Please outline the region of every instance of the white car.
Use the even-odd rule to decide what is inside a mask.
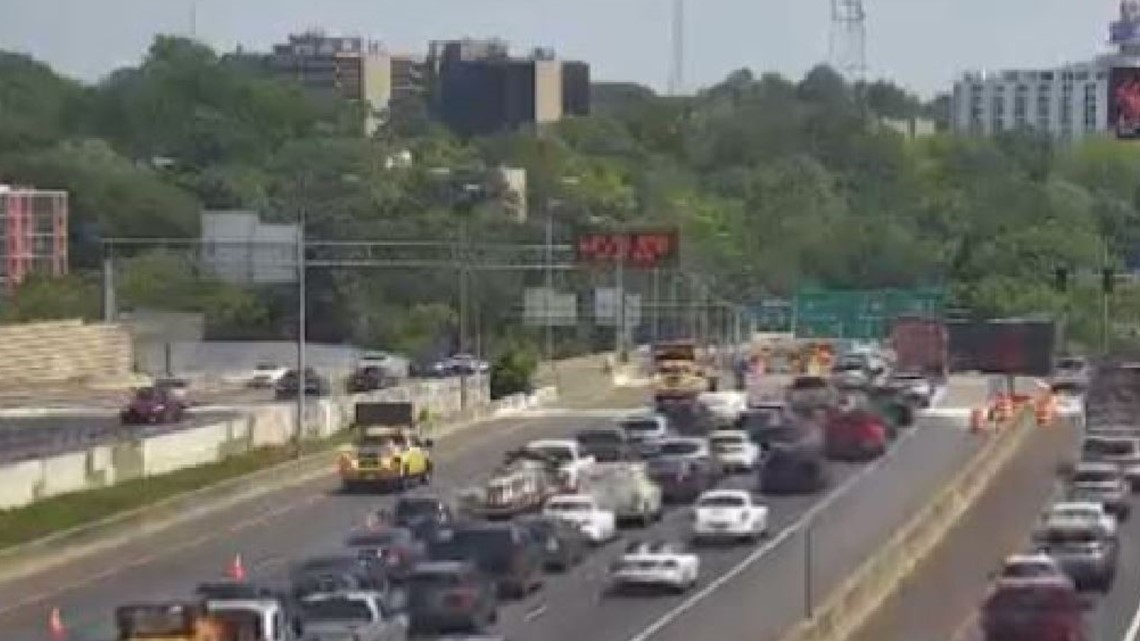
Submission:
[[[585,472],[595,464],[595,457],[586,454],[579,443],[573,439],[544,439],[531,442],[525,446],[525,450],[558,461],[562,484],[567,490],[576,491]]]
[[[567,494],[550,497],[543,508],[543,515],[547,517],[557,519],[575,526],[586,536],[591,543],[598,544],[607,542],[617,537],[616,516],[613,511],[602,509],[591,496],[580,494]]]
[[[1037,553],[1033,554],[1018,554],[1007,557],[1003,562],[1002,567],[996,578],[998,583],[1020,582],[1028,580],[1060,580],[1069,581],[1068,577],[1055,559],[1045,553]]]
[[[646,413],[642,414],[634,414],[621,419],[619,425],[626,435],[634,449],[641,455],[655,453],[659,443],[668,436],[668,421],[664,416],[654,413]]]
[[[1107,512],[1102,504],[1088,501],[1064,501],[1053,504],[1042,517],[1042,527],[1046,529],[1054,527],[1097,527],[1108,537],[1113,538],[1117,537],[1118,525],[1117,520],[1114,516]]]
[[[698,395],[698,404],[714,423],[721,425],[732,425],[736,422],[747,407],[747,395],[741,392],[733,391],[722,391],[718,392],[706,392]]]
[[[750,439],[749,433],[741,430],[718,430],[709,435],[709,445],[713,458],[719,462],[721,469],[728,471],[750,472],[756,468],[761,458],[760,447]]]
[[[1140,437],[1124,435],[1120,433],[1099,432],[1085,437],[1082,443],[1082,459],[1088,461],[1110,463],[1118,466],[1128,482],[1134,490],[1140,489]]]
[[[750,492],[743,490],[709,490],[700,495],[695,504],[692,531],[693,540],[697,542],[714,539],[745,539],[756,540],[766,535],[768,530],[768,507],[755,503]]]
[[[917,373],[895,372],[890,376],[890,384],[903,389],[917,397],[924,406],[928,406],[932,401],[934,393],[934,387],[927,377]]]
[[[686,591],[696,585],[699,578],[700,560],[697,555],[683,550],[677,545],[665,542],[634,542],[629,545],[619,559],[612,565],[610,575],[610,586],[614,589],[640,586],[665,588],[680,592]]]
[[[289,371],[288,367],[283,366],[271,363],[258,363],[252,371],[239,375],[236,380],[248,387],[262,389],[275,387],[280,380]]]

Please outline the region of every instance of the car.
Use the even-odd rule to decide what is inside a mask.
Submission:
[[[867,410],[857,409],[852,411],[841,412],[834,414],[827,419],[824,430],[825,452],[829,459],[843,461],[866,461],[883,455],[887,450],[889,438],[887,427],[879,416]]]
[[[1120,435],[1111,435],[1103,434],[1088,435],[1084,438],[1081,447],[1081,458],[1086,461],[1110,463],[1118,466],[1133,491],[1140,490],[1140,437]]]
[[[665,503],[689,503],[705,491],[715,486],[718,478],[709,460],[703,459],[673,458],[664,457],[650,459],[647,464],[648,475],[662,490],[662,498]]]
[[[175,377],[162,377],[154,380],[154,387],[167,390],[171,398],[178,402],[183,409],[188,409],[192,404],[190,396],[190,383],[187,379]]]
[[[544,553],[526,528],[512,523],[477,523],[473,522],[454,526],[441,530],[436,538],[429,543],[429,556],[432,560],[453,561],[471,561],[495,582],[497,593],[501,598],[522,598],[541,587],[543,582]]]
[[[344,552],[309,558],[294,564],[289,570],[289,581],[293,598],[299,599],[311,594],[331,593],[343,590],[369,590],[387,594],[391,588],[391,583],[386,565],[376,558],[367,558],[356,554]]]
[[[859,355],[849,355],[840,358],[832,368],[831,383],[840,388],[858,388],[866,386],[872,382],[872,376],[867,368],[867,360]]]
[[[300,385],[300,377],[295,369],[289,369],[280,377],[274,385],[275,400],[291,400],[297,397]],[[312,368],[306,368],[304,379],[304,392],[306,396],[322,397],[330,394],[330,388],[328,380]]]
[[[575,434],[575,439],[581,448],[583,454],[594,458],[595,462],[602,460],[628,460],[633,457],[634,452],[632,443],[627,433],[619,427],[605,427],[580,430]]]
[[[836,391],[827,379],[819,376],[797,376],[788,387],[786,394],[786,399],[791,411],[798,414],[811,413],[817,410],[825,410],[834,406],[837,401]]]
[[[366,590],[352,590],[309,595],[300,600],[299,607],[303,637],[306,641],[339,641],[345,639],[356,641],[406,641],[408,631],[408,621],[406,616],[388,605],[381,594]]]
[[[694,437],[668,437],[661,442],[654,458],[663,458],[712,461],[713,457],[706,438]]]
[[[426,559],[426,543],[418,538],[412,529],[400,527],[373,527],[357,531],[349,535],[345,542],[345,547],[363,558],[377,559],[383,563],[392,579],[399,581],[405,579],[409,571],[418,563]]]
[[[121,422],[125,425],[176,423],[182,420],[184,416],[184,409],[182,403],[166,388],[149,386],[137,389],[127,406],[120,413]]]
[[[1096,527],[1107,536],[1115,539],[1118,535],[1118,526],[1117,519],[1107,511],[1102,503],[1087,501],[1082,502],[1074,501],[1055,502],[1043,515],[1041,521],[1042,527],[1075,525]]]
[[[1070,383],[1085,388],[1090,384],[1092,369],[1087,359],[1080,356],[1068,356],[1058,359],[1055,365],[1052,380],[1056,383]]]
[[[402,495],[397,499],[390,516],[382,511],[378,516],[381,522],[389,521],[393,526],[410,530],[421,540],[428,541],[440,530],[454,524],[456,519],[453,509],[447,501],[439,496],[427,494]]]
[[[619,427],[627,434],[629,442],[636,453],[641,456],[650,456],[657,452],[660,442],[669,435],[668,420],[663,415],[646,413],[627,416],[619,421]]]
[[[704,492],[695,503],[693,511],[692,537],[695,543],[727,539],[741,539],[755,541],[766,535],[768,531],[769,507],[756,503],[749,491],[719,489]]]
[[[483,633],[498,619],[498,599],[494,581],[481,572],[474,563],[462,561],[436,561],[417,564],[409,574],[408,583],[409,590],[408,609],[410,629],[415,635],[428,635],[453,632]]]
[[[706,424],[713,429],[735,425],[741,414],[747,407],[747,398],[744,393],[736,391],[702,392],[697,398],[698,407]]]
[[[1056,578],[1001,581],[992,589],[983,602],[979,616],[979,621],[985,641],[1092,641],[1086,631],[1083,617],[1084,609],[1080,596],[1070,580]]]
[[[588,455],[577,441],[572,439],[543,439],[532,441],[525,446],[525,450],[541,456],[557,460],[564,487],[569,490],[574,490],[578,487],[579,477],[582,472],[594,464],[594,458]]]
[[[614,513],[615,519],[620,523],[635,523],[644,527],[661,518],[663,510],[663,490],[649,475],[646,464],[641,462],[598,463],[584,475],[580,492],[593,497],[600,508]]]
[[[257,363],[251,372],[240,375],[238,380],[243,381],[246,387],[257,389],[266,389],[275,387],[278,382],[289,370],[287,367],[268,362]]]
[[[760,461],[761,457],[761,448],[751,440],[746,432],[735,430],[718,430],[709,435],[708,442],[713,458],[721,468],[727,472],[753,472]]]
[[[231,631],[244,630],[249,636],[235,635],[239,639],[248,639],[252,641],[293,641],[302,628],[301,620],[282,597],[268,593],[262,593],[243,597],[233,596],[226,598],[205,597],[205,609],[212,619],[220,622]]]
[[[364,366],[354,371],[349,377],[346,384],[347,392],[353,394],[368,392],[395,387],[399,381],[386,370],[378,366]]]
[[[775,446],[769,451],[760,467],[759,476],[759,488],[762,493],[770,495],[797,494],[812,494],[823,490],[831,482],[822,446],[802,442],[794,444],[784,444]]]
[[[635,541],[629,544],[618,559],[611,565],[608,586],[609,591],[618,592],[634,587],[665,588],[675,592],[684,592],[695,586],[699,580],[700,560],[698,555],[686,551],[678,544],[660,541],[654,542]]]
[[[1099,463],[1081,462],[1074,467],[1068,482],[1067,499],[1072,500],[1097,502],[1104,505],[1106,509],[1119,520],[1126,520],[1130,514],[1129,489],[1118,466],[1107,463]]]
[[[920,408],[928,408],[933,403],[934,387],[929,378],[922,373],[914,372],[899,371],[891,374],[888,380],[888,385],[899,390],[905,395],[915,400]]]
[[[366,351],[359,355],[355,366],[357,370],[372,368],[378,368],[389,377],[396,380],[408,377],[410,365],[407,358],[383,351]]]
[[[1003,561],[1002,566],[996,577],[998,583],[1018,582],[1028,579],[1041,579],[1070,580],[1056,560],[1046,554],[1038,552],[1030,554],[1017,554],[1009,556]]]
[[[339,450],[337,463],[343,491],[351,492],[371,487],[386,490],[401,490],[430,483],[434,468],[431,451],[434,446],[433,440],[420,437],[417,430],[406,426],[360,425],[355,428],[355,435],[351,444],[343,447]]]
[[[613,511],[604,509],[598,505],[594,497],[584,494],[561,494],[548,499],[542,511],[543,516],[560,519],[580,529],[592,544],[599,545],[607,542],[617,537],[616,516]]]
[[[583,531],[562,519],[538,515],[527,515],[516,520],[517,524],[527,529],[544,552],[544,567],[549,571],[564,572],[580,564],[586,557],[589,540]]]
[[[1117,545],[1096,527],[1075,525],[1049,527],[1039,530],[1035,533],[1034,538],[1038,551],[1052,557],[1073,581],[1078,590],[1092,589],[1102,592],[1110,590],[1115,580],[1117,564]]]

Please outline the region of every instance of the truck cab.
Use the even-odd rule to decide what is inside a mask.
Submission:
[[[361,402],[356,405],[354,427],[355,433],[353,443],[340,451],[337,466],[345,490],[352,490],[369,484],[399,489],[405,488],[414,483],[426,484],[430,482],[432,463],[430,452],[432,441],[421,437],[416,429],[413,403]]]

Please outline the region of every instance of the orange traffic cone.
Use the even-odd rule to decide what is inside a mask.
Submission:
[[[67,638],[67,631],[62,619],[61,612],[58,607],[53,607],[49,616],[49,632],[53,641],[65,641]]]
[[[244,567],[240,553],[235,555],[226,572],[227,577],[235,581],[245,581],[247,577],[246,571]]]
[[[979,433],[984,431],[986,420],[986,409],[979,407],[974,407],[970,413],[970,423],[969,425],[971,433]]]

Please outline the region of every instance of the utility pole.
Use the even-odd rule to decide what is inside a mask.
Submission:
[[[103,270],[103,321],[109,323],[114,322],[116,317],[114,266],[113,244],[104,243]]]
[[[554,238],[553,209],[547,200],[545,206],[546,211],[545,250],[545,261],[546,265],[545,274],[545,289],[543,314],[545,329],[545,355],[548,363],[554,363],[553,332],[550,304],[553,293],[554,280],[553,275],[553,250]]]
[[[307,291],[306,238],[305,231],[307,216],[305,209],[307,204],[302,202],[298,215],[298,224],[296,250],[298,293],[298,321],[296,343],[296,353],[298,384],[295,409],[296,413],[296,428],[294,436],[294,455],[300,457],[305,424],[306,410],[307,367],[306,360],[307,310]],[[307,198],[307,191],[305,191],[302,199]]]
[[[654,266],[651,276],[651,301],[653,317],[652,322],[652,342],[656,344],[659,340],[661,308],[660,291],[660,269]]]
[[[615,292],[617,297],[616,312],[618,316],[615,323],[615,355],[621,363],[624,348],[626,313],[626,307],[624,281],[624,266],[627,249],[624,237],[619,248],[615,272]]]

